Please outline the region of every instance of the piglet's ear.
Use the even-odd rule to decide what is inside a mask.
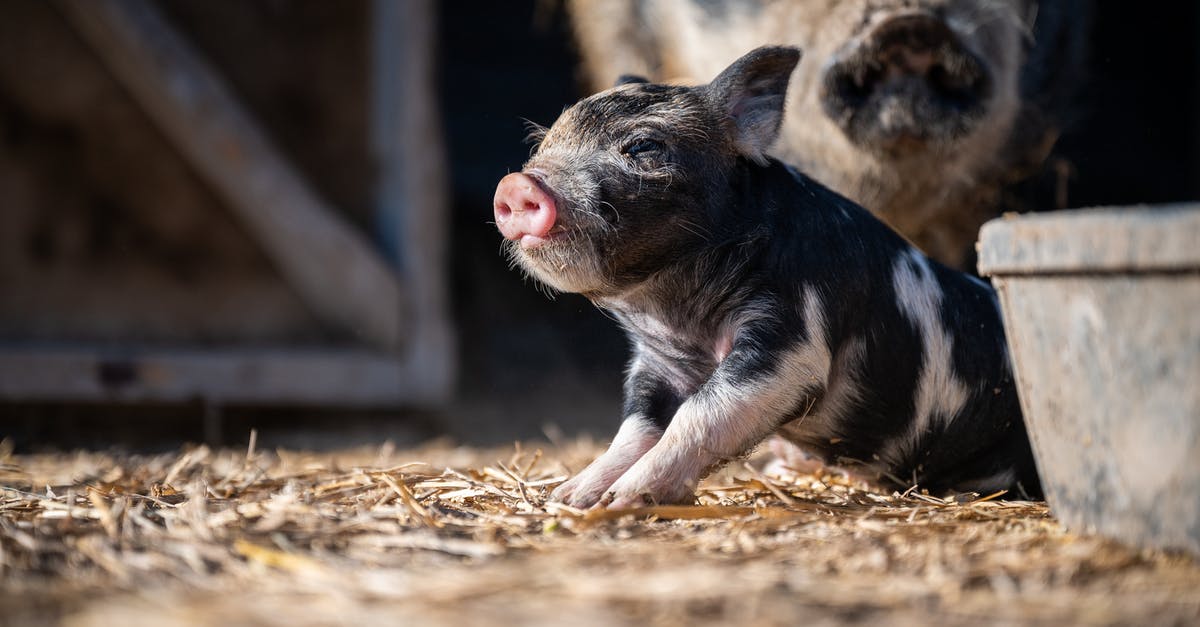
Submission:
[[[765,162],[766,152],[778,134],[782,121],[786,92],[790,77],[801,56],[801,51],[796,47],[768,46],[755,49],[736,61],[715,78],[707,87],[709,98],[726,115],[735,144],[743,155],[760,162]]]
[[[649,83],[648,79],[641,76],[628,74],[623,74],[617,78],[613,86],[614,87],[630,84],[638,84]]]

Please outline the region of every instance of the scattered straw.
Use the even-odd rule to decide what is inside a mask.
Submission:
[[[18,456],[0,448],[0,616],[18,624],[268,624],[477,623],[522,624],[886,622],[890,624],[1059,623],[1185,623],[1200,618],[1200,566],[1188,556],[1134,550],[1100,538],[1065,532],[1042,503],[1006,500],[1006,493],[938,498],[918,490],[889,494],[835,473],[765,476],[756,463],[723,471],[702,483],[694,504],[585,511],[546,501],[551,490],[599,450],[594,446],[568,443],[548,454],[529,446],[497,451],[434,445],[410,452],[385,447],[320,455],[259,449],[255,438],[240,451],[191,448],[169,456],[83,454]]]

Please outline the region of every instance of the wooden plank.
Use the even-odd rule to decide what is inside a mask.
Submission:
[[[273,404],[351,407],[385,407],[427,403],[426,392],[408,378],[393,354],[360,349],[291,349],[131,350],[81,346],[61,347],[0,347],[0,401],[58,401],[185,402],[201,400],[215,404],[269,405]]]
[[[409,312],[411,333],[403,359],[407,370],[431,396],[446,399],[452,392],[456,367],[454,342],[447,291],[447,175],[440,120],[437,107],[434,52],[436,47],[436,13],[434,0],[374,0],[372,6],[371,59],[371,131],[373,157],[378,171],[375,204],[380,239],[398,267],[402,268],[411,305]]]
[[[167,22],[151,4],[142,0],[55,0],[56,7],[199,173],[219,193],[258,241],[297,293],[320,318],[350,330],[376,347],[391,350],[400,348],[404,335],[402,290],[396,276],[367,240],[338,218],[272,144],[213,69]]]

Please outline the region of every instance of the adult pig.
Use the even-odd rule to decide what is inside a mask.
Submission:
[[[765,47],[740,58],[706,87],[683,87],[632,81],[572,105],[545,134],[523,171],[502,178],[495,195],[494,217],[514,263],[554,290],[579,293],[610,312],[627,331],[634,349],[625,385],[624,422],[606,453],[555,491],[554,498],[579,507],[687,501],[704,474],[776,433],[831,462],[859,467],[899,486],[916,484],[934,491],[1016,489],[1036,494],[1038,484],[1017,401],[995,294],[988,285],[930,260],[861,207],[766,154],[782,123],[787,85],[801,53],[793,47]]]
[[[968,270],[979,226],[1017,198],[1007,190],[1039,168],[1054,143],[1082,64],[1089,3],[1083,0],[612,0],[568,0],[585,70],[595,89],[610,86],[620,74],[637,73],[659,79],[707,80],[748,50],[763,44],[794,44],[807,52],[795,73],[781,137],[770,153],[801,168],[809,175],[868,208],[938,260]]]

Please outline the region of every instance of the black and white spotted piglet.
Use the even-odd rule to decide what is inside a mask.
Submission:
[[[746,54],[705,87],[667,86],[633,79],[573,105],[547,130],[523,172],[505,176],[495,193],[494,216],[514,261],[533,277],[556,290],[580,293],[613,314],[628,332],[634,349],[625,386],[624,421],[608,451],[554,492],[553,498],[574,506],[626,506],[689,500],[701,476],[776,434],[831,463],[859,465],[900,486],[917,484],[932,491],[1015,489],[1037,494],[1038,482],[1017,401],[995,294],[987,284],[932,262],[863,209],[766,154],[779,129],[789,77],[801,54],[795,48],[765,47]]]

